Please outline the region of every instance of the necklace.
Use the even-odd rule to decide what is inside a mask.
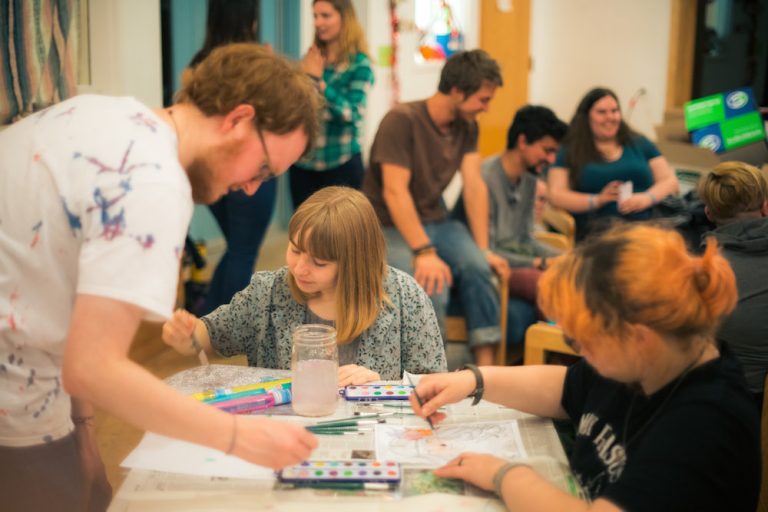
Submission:
[[[651,423],[656,419],[678,389],[689,373],[694,369],[708,347],[705,343],[705,345],[694,360],[686,367],[676,379],[672,387],[659,405],[650,416],[633,434],[628,440],[627,435],[630,419],[637,396],[637,394],[633,395],[625,417],[622,435],[624,448],[626,449],[628,445],[639,438],[640,434],[644,432]]]
[[[705,345],[699,354],[681,373],[676,379],[670,390],[659,405],[650,416],[633,434],[628,440],[627,435],[630,420],[637,396],[637,392],[633,395],[624,420],[622,436],[622,444],[626,455],[627,448],[630,444],[637,440],[640,436],[660,414],[666,405],[670,402],[671,398],[680,387],[682,383],[690,372],[694,369],[708,347],[705,343]],[[599,495],[605,484],[600,482],[609,473],[607,468],[583,482],[579,481],[583,491],[589,496],[593,498]]]

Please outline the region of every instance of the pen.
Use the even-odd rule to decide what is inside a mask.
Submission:
[[[413,394],[417,401],[420,407],[423,407],[424,403],[420,396],[416,391],[416,387],[413,382],[410,374],[406,373],[406,376],[408,380],[410,385],[413,386]],[[434,426],[432,422],[430,416],[425,418],[429,425],[431,430],[434,432]]]

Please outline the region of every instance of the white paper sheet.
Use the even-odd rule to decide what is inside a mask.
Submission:
[[[527,455],[521,438],[517,420],[500,421],[441,426],[433,433],[427,428],[419,428],[388,424],[380,424],[375,426],[375,443],[377,460],[394,460],[402,463],[421,464],[433,467],[441,466],[463,452],[489,453],[505,459],[525,458]]]
[[[239,458],[227,455],[217,450],[151,433],[146,433],[139,445],[122,461],[121,466],[127,468],[159,471],[191,475],[268,480],[274,479],[274,472],[268,468],[249,463]]]

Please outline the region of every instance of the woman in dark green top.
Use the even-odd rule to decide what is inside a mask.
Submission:
[[[548,173],[551,203],[572,213],[576,222],[576,239],[582,239],[595,225],[595,220],[618,217],[627,220],[641,220],[650,218],[652,206],[665,197],[678,191],[678,183],[674,171],[652,142],[631,130],[622,117],[617,97],[610,89],[596,88],[587,93],[581,101],[571,122],[564,143],[559,152],[555,163]]]

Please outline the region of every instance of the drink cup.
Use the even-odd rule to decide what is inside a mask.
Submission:
[[[331,414],[335,411],[338,397],[338,351],[336,341],[336,330],[332,327],[319,324],[307,324],[296,328],[293,334],[292,365],[292,408],[296,414],[304,416],[323,416]]]

